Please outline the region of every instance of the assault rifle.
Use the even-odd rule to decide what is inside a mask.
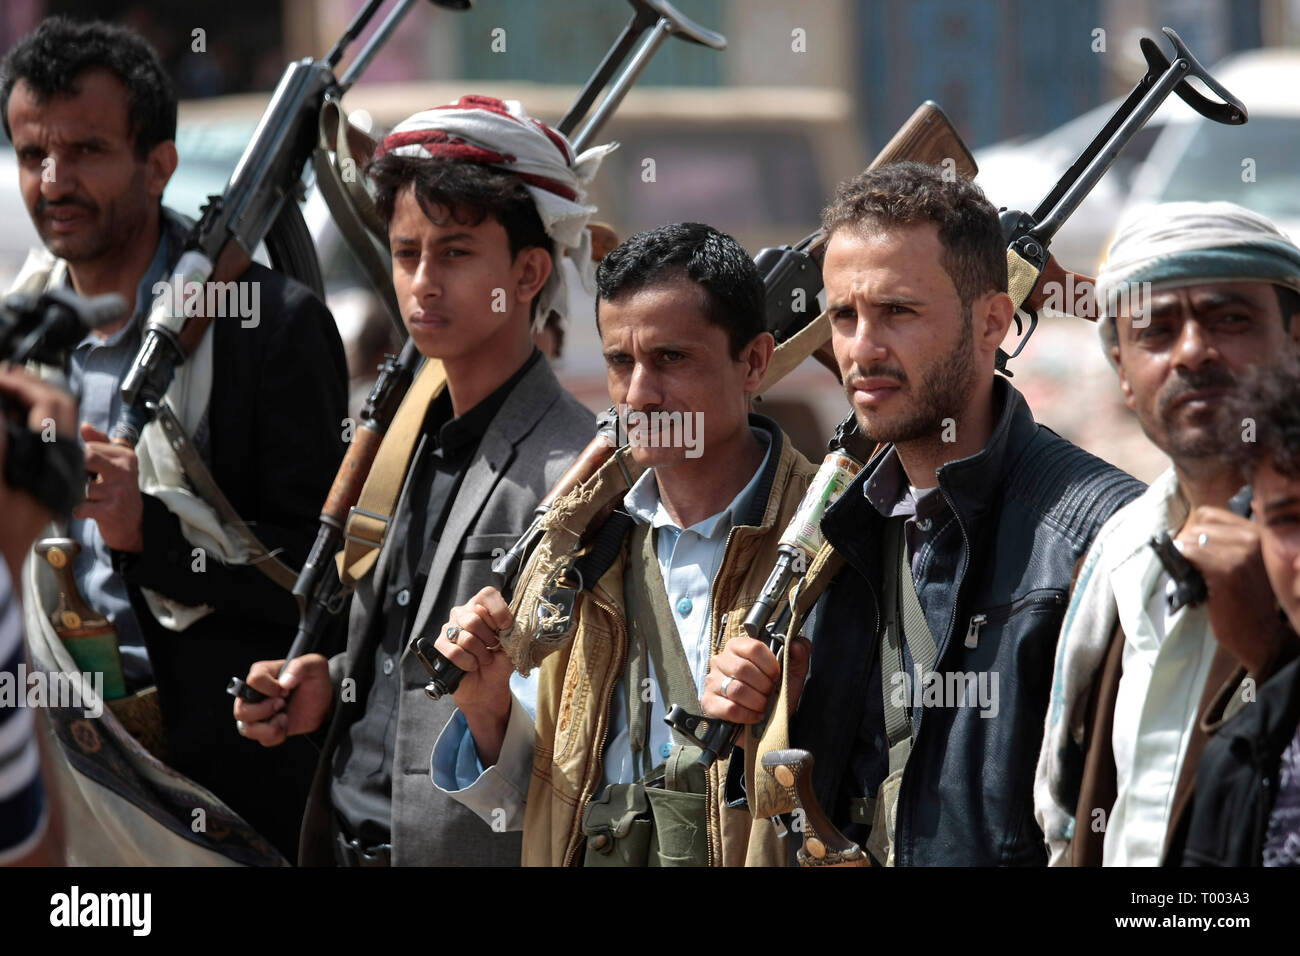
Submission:
[[[304,58],[287,66],[253,135],[222,194],[210,197],[185,243],[185,250],[173,270],[172,281],[185,284],[236,280],[248,267],[255,250],[299,191],[302,174],[318,143],[320,112],[327,98],[340,96],[353,85],[417,0],[400,0],[340,78],[334,72],[345,52],[376,14],[386,0],[369,0],[324,59]],[[110,439],[131,446],[138,443],[141,429],[152,420],[177,367],[198,344],[212,317],[174,306],[176,297],[165,293],[156,299],[146,323],[143,342],[121,386],[122,407],[110,431]],[[470,0],[431,0],[450,9],[467,9]]]
[[[1018,309],[1028,314],[1030,326],[1011,355],[999,348],[996,368],[1009,375],[1007,362],[1019,355],[1037,327],[1037,311],[1024,306],[1048,265],[1052,239],[1125,148],[1172,92],[1177,94],[1184,102],[1206,118],[1228,125],[1243,125],[1249,117],[1245,105],[1217,82],[1189,50],[1175,31],[1165,26],[1162,31],[1173,46],[1174,57],[1171,61],[1152,38],[1142,37],[1139,45],[1149,68],[1116,111],[1032,213],[1003,208],[1000,218],[1008,248],[1009,292]],[[1198,92],[1188,81],[1194,76],[1223,101],[1217,103]]]

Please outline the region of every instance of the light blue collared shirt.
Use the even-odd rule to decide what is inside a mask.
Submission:
[[[107,434],[121,407],[120,386],[140,348],[145,317],[152,306],[155,283],[168,279],[169,245],[165,220],[156,252],[137,289],[134,310],[128,322],[106,338],[90,331],[68,356],[69,388],[79,399],[79,421],[85,421]],[[152,683],[152,673],[141,628],[128,598],[126,584],[113,568],[111,554],[94,519],[70,519],[69,534],[83,546],[73,563],[74,578],[88,604],[114,623],[129,692]]]
[[[647,470],[624,497],[624,505],[634,521],[654,528],[659,566],[682,646],[696,684],[697,696],[702,696],[711,652],[711,588],[723,558],[730,531],[751,508],[772,452],[771,434],[755,427],[752,434],[767,448],[756,473],[724,510],[682,530],[664,508],[653,471]],[[512,676],[512,707],[498,763],[484,770],[463,716],[457,709],[435,744],[431,759],[434,784],[497,828],[520,829],[532,767],[535,736],[536,672],[527,679]],[[638,779],[629,740],[625,680],[621,677],[613,693],[610,734],[603,762],[603,784],[629,783]],[[672,732],[663,720],[667,707],[654,693],[647,740],[647,770],[667,757],[672,747]],[[659,685],[650,662],[650,677]]]

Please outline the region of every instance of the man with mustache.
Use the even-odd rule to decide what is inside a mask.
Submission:
[[[315,753],[304,740],[274,756],[236,735],[229,723],[225,682],[252,660],[281,653],[292,638],[298,608],[289,591],[264,574],[212,508],[191,492],[157,422],[146,426],[135,449],[109,442],[107,434],[120,411],[120,385],[137,355],[158,284],[169,283],[192,224],[160,202],[176,166],[176,94],[155,53],[143,39],[122,27],[49,18],[6,54],[0,79],[0,108],[18,160],[20,191],[46,248],[33,252],[15,284],[25,292],[65,285],[84,295],[120,293],[128,307],[122,320],[91,332],[72,350],[65,372],[80,401],[80,433],[90,480],[69,529],[82,548],[72,568],[87,603],[115,625],[128,694],[156,685],[168,765],[212,791],[291,858]],[[330,481],[342,457],[347,375],[342,344],[330,311],[306,287],[255,263],[238,278],[239,299],[259,304],[253,315],[216,316],[166,396],[223,494],[265,547],[293,566],[305,558]]]
[[[1039,865],[1045,858],[1030,804],[1033,765],[1071,569],[1105,519],[1141,489],[1136,481],[1036,424],[1021,394],[995,372],[996,357],[1015,310],[1007,291],[1006,251],[996,211],[976,186],[964,180],[949,181],[938,168],[905,163],[873,170],[841,185],[822,218],[829,239],[824,268],[833,347],[858,425],[871,441],[886,443],[826,513],[821,526],[829,547],[812,564],[799,604],[824,589],[807,629],[813,652],[801,699],[794,667],[760,749],[787,730],[790,744],[814,754],[813,788],[832,821],[883,865]],[[709,716],[752,724],[762,719],[779,668],[766,645],[741,635],[713,660],[703,706]],[[782,810],[751,758],[745,793],[756,818]],[[771,839],[764,863],[785,855]]]
[[[437,648],[467,673],[455,695],[458,710],[440,736],[433,752],[434,782],[488,821],[523,832],[523,864],[560,866],[737,865],[744,863],[752,819],[721,803],[724,763],[705,770],[696,760],[700,750],[662,722],[672,703],[695,712],[712,651],[739,628],[776,556],[780,535],[799,505],[813,469],[774,422],[749,411],[775,347],[763,324],[763,285],[753,261],[735,239],[700,223],[674,223],[636,234],[607,255],[597,274],[597,316],[611,400],[627,415],[630,449],[606,463],[585,486],[555,506],[576,542],[604,505],[619,507],[575,560],[589,584],[574,600],[570,641],[540,664],[532,701],[511,694],[511,659],[500,651],[500,634],[517,624],[500,593],[488,587],[451,611]],[[697,442],[687,443],[671,420],[698,421]],[[525,603],[519,606],[522,633],[530,634],[534,611]],[[633,420],[650,416],[649,432]],[[516,586],[528,594],[527,577]]]
[[[1244,374],[1295,350],[1300,337],[1300,250],[1264,217],[1229,203],[1167,203],[1121,225],[1097,282],[1103,345],[1118,371],[1120,387],[1148,437],[1171,458],[1171,468],[1103,528],[1078,573],[1058,653],[1053,694],[1035,785],[1036,811],[1054,862],[1081,865],[1159,865],[1179,862],[1199,757],[1206,742],[1204,718],[1220,688],[1230,692],[1246,678],[1238,706],[1294,652],[1293,641],[1279,617],[1261,559],[1258,526],[1226,510],[1229,500],[1245,482],[1240,463],[1222,457],[1224,428],[1246,429],[1249,424],[1223,421],[1223,407]],[[1206,582],[1205,603],[1171,609],[1173,582],[1150,543],[1165,531]]]

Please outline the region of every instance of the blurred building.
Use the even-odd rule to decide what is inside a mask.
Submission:
[[[854,96],[865,149],[883,145],[920,101],[939,100],[973,147],[1047,130],[1128,89],[1143,68],[1135,37],[1160,25],[1173,26],[1207,65],[1234,51],[1300,40],[1300,3],[1294,0],[890,0],[677,0],[683,13],[729,37],[729,49],[722,54],[681,42],[667,42],[638,83],[642,86],[837,88]],[[183,5],[155,0],[8,0],[0,9],[0,48],[5,48],[49,13],[129,22],[159,47],[185,98],[270,89],[288,59],[325,53],[365,0],[188,0]],[[368,82],[523,80],[576,86],[585,80],[629,17],[632,8],[619,0],[476,0],[468,12],[452,12],[429,4],[417,3],[366,74]],[[193,51],[195,29],[205,33],[203,53]]]

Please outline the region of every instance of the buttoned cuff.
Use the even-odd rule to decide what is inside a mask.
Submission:
[[[510,713],[498,760],[494,766],[484,769],[464,715],[457,709],[437,738],[431,756],[431,776],[433,785],[473,812],[496,831],[522,830],[527,793],[532,771],[536,733],[533,719],[524,705],[512,693]]]

